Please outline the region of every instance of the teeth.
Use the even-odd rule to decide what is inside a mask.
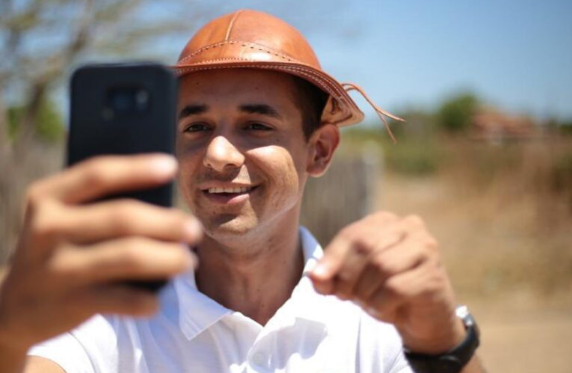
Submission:
[[[232,194],[244,193],[249,191],[252,189],[249,187],[238,187],[234,188],[209,188],[207,192],[213,194],[218,193],[234,193]]]

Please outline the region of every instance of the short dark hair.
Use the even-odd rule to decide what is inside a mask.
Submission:
[[[292,76],[297,91],[296,95],[296,99],[302,113],[302,123],[305,139],[308,140],[313,132],[321,126],[321,117],[329,95],[313,84],[304,79],[294,76]]]

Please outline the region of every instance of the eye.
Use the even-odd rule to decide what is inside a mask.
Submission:
[[[192,123],[188,125],[187,125],[184,130],[183,132],[192,133],[206,131],[210,130],[210,126],[208,124],[204,123]]]
[[[247,124],[245,128],[246,130],[263,131],[268,131],[272,130],[272,127],[269,126],[258,122],[254,122]]]

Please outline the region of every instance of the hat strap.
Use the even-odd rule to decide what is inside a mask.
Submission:
[[[386,111],[381,108],[374,103],[372,101],[367,95],[363,89],[357,85],[352,83],[341,83],[342,87],[348,92],[354,90],[360,93],[365,100],[369,103],[383,123],[388,132],[389,135],[393,142],[396,143],[396,140],[387,121],[385,117],[387,117],[400,122],[405,122],[405,120]]]

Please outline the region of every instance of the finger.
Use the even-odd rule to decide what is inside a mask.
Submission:
[[[175,176],[177,166],[176,161],[171,155],[158,154],[148,154],[128,156],[99,156],[77,164],[65,171],[49,178],[35,185],[32,192],[33,198],[52,198],[67,203],[73,204],[85,202],[111,194],[129,190],[145,189],[166,183]]]
[[[202,228],[197,219],[176,209],[160,207],[134,200],[114,200],[81,207],[67,207],[64,212],[59,214],[59,219],[51,224],[57,224],[60,235],[70,242],[78,244],[85,244],[127,236],[144,236],[160,240],[193,244],[200,240],[202,233]]]
[[[352,244],[357,243],[354,247],[360,250],[363,248],[372,248],[378,245],[384,245],[380,240],[388,239],[391,234],[380,234],[380,229],[389,232],[393,232],[397,234],[403,234],[403,227],[398,225],[392,224],[398,219],[395,215],[388,213],[382,212],[370,215],[363,219],[346,227],[338,234],[334,238],[325,250],[323,257],[309,274],[310,279],[312,280],[317,291],[323,294],[331,294],[335,287],[334,278],[342,267],[348,251],[352,246]]]
[[[72,307],[79,309],[88,317],[96,313],[108,313],[133,316],[149,316],[157,312],[159,307],[158,297],[154,294],[144,290],[122,285],[102,285],[87,289],[83,288],[73,293],[70,297],[70,302]]]
[[[78,247],[74,246],[59,250],[49,264],[53,273],[57,273],[61,278],[69,280],[77,286],[88,284],[127,280],[163,279],[172,277],[196,265],[196,260],[190,249],[180,244],[163,242],[143,237],[129,237],[106,241],[93,245]]]
[[[359,229],[347,229],[355,226],[350,226],[337,235],[324,251],[324,256],[318,263],[313,272],[316,277],[322,279],[327,279],[332,277],[338,273],[343,264],[349,249],[354,248],[358,250],[367,249],[372,250],[376,248],[388,246],[404,238],[407,231],[406,227],[402,225],[388,224],[384,226],[375,224],[377,225],[369,225],[365,228]],[[374,217],[369,217],[367,219],[372,220]],[[380,218],[374,218],[380,221]]]
[[[309,275],[318,291],[324,294],[331,294],[337,290],[338,286],[342,286],[342,293],[347,292],[347,289],[352,287],[363,267],[364,260],[372,252],[383,249],[401,240],[403,236],[403,231],[399,229],[390,230],[386,232],[373,231],[370,229],[362,229],[359,236],[357,234],[351,235],[344,232],[335,237],[331,244],[326,248],[324,256]]]
[[[324,256],[317,262],[315,267],[307,274],[312,281],[316,290],[322,294],[333,294],[334,288],[334,277],[341,266],[351,243],[342,237],[336,237],[330,244],[325,251]]]
[[[354,291],[355,287],[366,267],[374,258],[402,242],[403,236],[398,232],[391,232],[384,235],[380,238],[376,237],[369,242],[358,241],[356,246],[352,246],[348,252],[346,259],[343,265],[335,276],[334,285],[334,293],[343,299],[350,299],[355,297]],[[361,248],[360,245],[368,245]]]
[[[417,298],[426,294],[432,289],[434,271],[427,265],[422,265],[413,270],[402,273],[391,277],[384,281],[380,286],[366,302],[368,306],[368,313],[381,320],[392,323],[396,323],[397,311],[402,305],[412,302]]]
[[[376,289],[387,279],[393,276],[413,269],[422,264],[428,255],[421,250],[415,240],[408,239],[403,242],[394,245],[383,251],[377,252],[371,257],[356,283],[352,292],[357,300],[364,301],[371,297]]]
[[[351,291],[360,274],[363,270],[371,253],[368,247],[360,246],[363,244],[358,242],[359,243],[352,243],[350,248],[348,250],[344,259],[343,264],[333,278],[333,293],[341,299],[345,300],[351,298]]]

